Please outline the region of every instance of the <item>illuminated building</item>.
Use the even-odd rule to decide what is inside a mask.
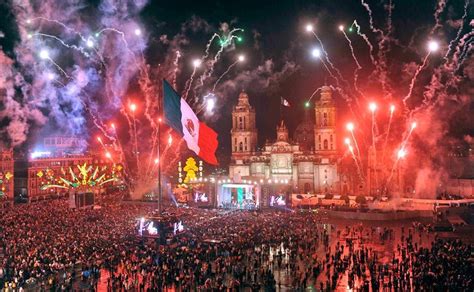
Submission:
[[[0,199],[5,198],[10,200],[13,199],[14,193],[14,177],[13,179],[14,172],[14,168],[13,149],[7,150],[0,150]]]
[[[109,185],[121,182],[123,168],[121,164],[115,163],[100,153],[86,152],[82,150],[85,144],[82,140],[68,137],[46,137],[40,151],[32,151],[28,160],[28,196],[30,200],[54,194],[66,194],[70,192],[92,192],[97,193],[105,191],[105,187]]]
[[[239,95],[238,103],[234,108],[231,134],[232,146],[232,157],[228,175],[237,183],[241,178],[260,180],[288,181],[294,192],[313,193],[339,192],[343,189],[348,189],[348,186],[343,186],[344,182],[340,184],[337,163],[338,159],[336,129],[336,116],[337,112],[330,87],[324,86],[321,92],[321,97],[315,107],[314,124],[306,119],[297,129],[294,141],[289,138],[288,130],[283,121],[279,125],[276,130],[278,138],[272,143],[266,143],[262,150],[257,150],[257,130],[255,124],[255,111],[249,103],[249,96],[243,92]]]

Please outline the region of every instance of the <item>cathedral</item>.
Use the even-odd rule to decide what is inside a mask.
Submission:
[[[249,96],[244,92],[240,93],[237,105],[233,107],[231,138],[232,155],[229,170],[230,177],[247,178],[245,179],[287,181],[291,186],[294,193],[337,193],[342,194],[347,193],[349,188],[344,178],[338,171],[338,162],[339,156],[336,129],[337,111],[330,87],[324,86],[321,91],[321,99],[315,104],[314,117],[307,113],[305,119],[297,128],[291,140],[288,130],[283,121],[276,128],[276,141],[265,144],[262,148],[258,148],[257,141],[256,115],[255,110],[249,103]]]

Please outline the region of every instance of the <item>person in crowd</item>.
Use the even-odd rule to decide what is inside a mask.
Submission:
[[[156,240],[138,237],[135,223],[137,218],[154,213],[151,206],[113,203],[113,199],[100,209],[70,209],[64,199],[12,207],[0,213],[0,284],[4,291],[19,291],[23,289],[62,291],[164,291],[168,289],[178,291],[234,291],[245,288],[257,291],[273,291],[278,290],[303,291],[309,286],[324,292],[348,288],[361,291],[402,290],[431,290],[474,291],[473,264],[467,260],[473,255],[473,245],[458,240],[446,241],[429,237],[423,224],[416,223],[407,228],[374,227],[357,224],[327,224],[315,213],[268,211],[259,212],[210,210],[189,208],[170,208],[166,210],[184,223],[186,231],[173,237],[169,244],[161,245]]]

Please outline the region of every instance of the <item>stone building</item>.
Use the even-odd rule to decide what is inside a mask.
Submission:
[[[14,196],[14,164],[13,151],[12,149],[2,150],[0,148],[0,199],[7,199],[12,200]]]
[[[314,115],[307,114],[304,120],[297,128],[291,140],[287,127],[282,120],[276,128],[276,141],[264,145],[258,149],[257,140],[256,116],[255,109],[250,105],[248,96],[244,91],[239,95],[238,102],[233,111],[232,116],[233,120],[231,134],[232,155],[229,170],[230,177],[239,180],[240,178],[271,181],[287,181],[291,186],[294,193],[337,193],[348,192],[349,188],[344,181],[340,181],[337,162],[340,157],[336,130],[337,116],[337,109],[332,96],[331,87],[324,86],[321,91],[321,99],[315,104]]]

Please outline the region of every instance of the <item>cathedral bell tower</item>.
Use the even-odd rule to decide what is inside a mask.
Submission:
[[[249,96],[243,91],[239,94],[238,103],[234,108],[232,114],[232,128],[231,132],[232,158],[235,161],[240,159],[244,159],[252,153],[256,151],[257,145],[257,133],[255,115],[255,110],[249,103]]]
[[[336,154],[337,141],[336,138],[336,108],[332,96],[332,92],[331,88],[327,86],[323,86],[321,90],[321,99],[316,103],[315,110],[315,128],[314,132],[315,138],[315,153],[324,156],[331,156]]]
[[[277,141],[289,142],[288,141],[288,130],[285,125],[283,120],[282,119],[280,126],[278,126],[276,130],[277,134]]]

